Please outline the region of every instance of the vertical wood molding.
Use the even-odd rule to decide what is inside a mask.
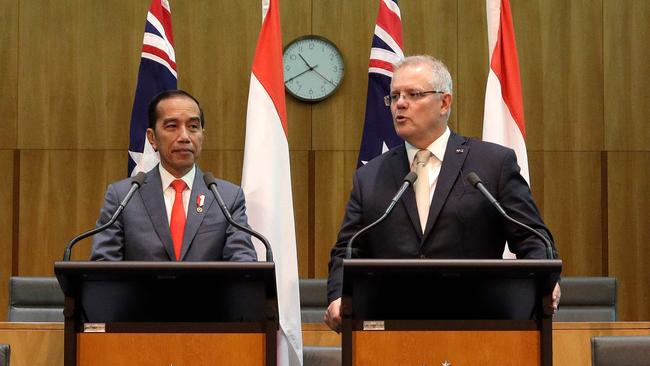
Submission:
[[[602,240],[601,238],[602,248],[601,258],[602,262],[601,267],[601,276],[609,276],[609,213],[608,198],[609,194],[608,183],[608,155],[607,151],[601,151],[601,180],[600,178],[601,189],[600,203],[601,207],[601,217],[602,221],[601,226]]]
[[[19,197],[21,196],[20,183],[20,150],[13,150],[13,161],[12,192],[13,196],[12,203],[12,219],[11,248],[12,246],[11,255],[11,275],[14,276],[18,275],[19,271],[19,218],[20,208],[19,204],[20,202]]]
[[[315,153],[312,149],[309,153],[309,158],[308,177],[309,181],[308,190],[308,206],[309,206],[308,223],[308,278],[315,278],[315,263],[316,259],[315,250],[315,228],[316,224],[315,201],[315,186],[316,184],[315,167],[316,158]]]

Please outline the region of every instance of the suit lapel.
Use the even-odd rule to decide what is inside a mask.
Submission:
[[[435,223],[442,209],[464,163],[469,151],[468,139],[452,133],[449,138],[443,161],[436,185],[429,212],[424,238],[426,239]]]
[[[394,151],[393,155],[389,161],[390,167],[389,171],[393,173],[393,178],[395,182],[395,193],[402,184],[404,178],[410,170],[410,165],[404,144],[402,146]],[[405,191],[405,192],[401,199],[400,205],[403,205],[407,212],[415,231],[420,238],[422,235],[422,231],[418,213],[414,191],[411,187]]]
[[[205,184],[203,180],[203,172],[197,167],[193,182],[191,195],[187,210],[187,216],[184,233],[181,256],[181,260],[183,260],[188,252],[195,236],[208,210],[214,199],[214,197]],[[198,199],[199,195],[204,195],[203,204],[200,210],[196,210],[199,206]]]
[[[163,196],[162,185],[158,166],[147,173],[147,178],[145,182],[139,190],[143,200],[144,204],[153,226],[171,261],[175,258],[169,224]]]

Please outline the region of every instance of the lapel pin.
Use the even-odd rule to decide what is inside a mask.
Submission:
[[[198,213],[202,213],[203,211],[203,207],[205,199],[205,195],[203,194],[201,194],[197,196],[197,200],[196,202],[197,206],[196,211]]]
[[[459,154],[464,152],[464,149],[462,148],[457,148],[456,150],[457,151],[455,152]]]

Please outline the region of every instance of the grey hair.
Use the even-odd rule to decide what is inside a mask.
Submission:
[[[409,66],[428,65],[432,68],[432,79],[431,84],[434,89],[453,95],[453,85],[451,76],[447,68],[443,62],[429,55],[412,55],[414,56],[409,56],[393,64],[393,72]]]

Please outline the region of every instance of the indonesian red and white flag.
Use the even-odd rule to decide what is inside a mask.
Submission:
[[[514,29],[509,0],[486,0],[486,8],[489,48],[489,58],[490,66],[487,83],[484,109],[483,140],[493,142],[511,148],[515,151],[518,163],[521,168],[521,174],[528,183],[529,181],[529,172],[525,138],[526,138],[522,92]],[[505,258],[515,258],[506,245],[503,256]]]
[[[253,62],[250,84],[246,123],[245,145],[242,184],[246,199],[249,225],[267,237],[272,247],[275,264],[280,327],[277,343],[277,365],[302,365],[302,344],[297,257],[291,181],[282,57],[282,46],[279,10],[279,0],[262,0],[263,19]],[[266,255],[263,246],[255,239],[258,257],[262,258]]]

